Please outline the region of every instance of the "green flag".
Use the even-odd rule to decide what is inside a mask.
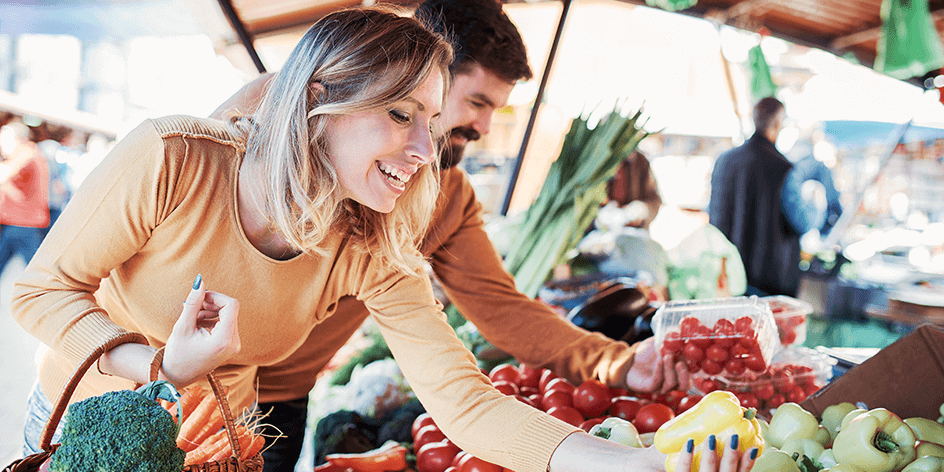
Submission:
[[[646,0],[646,4],[650,6],[673,12],[686,9],[696,5],[697,0]]]
[[[757,45],[749,50],[748,57],[748,72],[750,79],[750,91],[752,103],[766,97],[775,96],[777,88],[772,79],[769,67],[765,59],[761,46]]]
[[[901,80],[919,77],[944,66],[944,48],[929,12],[928,0],[883,0],[881,7],[882,27],[882,36],[877,43],[877,55],[874,65],[874,70]]]

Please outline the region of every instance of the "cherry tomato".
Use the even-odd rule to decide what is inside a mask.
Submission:
[[[767,364],[761,354],[757,352],[752,352],[746,355],[743,360],[746,368],[759,373],[763,372],[767,369]]]
[[[553,407],[547,410],[547,414],[561,420],[574,426],[579,426],[585,420],[581,413],[573,407],[565,406],[560,406],[558,407]]]
[[[470,454],[465,454],[457,466],[457,472],[502,472],[503,467],[486,461]]]
[[[563,378],[558,377],[549,381],[546,385],[543,391],[545,394],[550,391],[555,390],[560,390],[566,392],[572,396],[576,387],[569,381]]]
[[[525,387],[538,388],[542,374],[544,369],[530,367],[522,363],[519,367],[519,387]]]
[[[717,362],[710,360],[705,360],[701,365],[701,369],[706,373],[710,375],[716,375],[720,373],[723,369],[723,365]]]
[[[713,339],[715,344],[725,348],[728,348],[735,344],[737,340],[735,336],[736,331],[735,326],[730,320],[724,319],[722,318],[717,321],[713,330]]]
[[[702,349],[707,349],[712,343],[712,331],[707,327],[703,325],[699,325],[696,329],[691,338],[690,342]]]
[[[588,419],[582,422],[579,427],[586,432],[589,432],[592,427],[603,422],[609,416],[601,416],[594,418]]]
[[[671,390],[665,394],[662,403],[670,407],[673,411],[676,410],[681,400],[687,396],[686,392],[678,390]]]
[[[542,409],[541,407],[543,396],[543,395],[539,394],[532,394],[525,397],[529,400],[540,409]]]
[[[786,399],[784,395],[779,393],[775,393],[767,402],[767,407],[771,409],[776,408],[780,406],[784,403],[786,403]]]
[[[598,380],[594,379],[589,379],[580,384],[573,392],[573,406],[587,418],[593,418],[601,415],[610,407],[611,401],[609,393],[609,387]]]
[[[539,390],[542,394],[546,391],[546,387],[549,382],[554,379],[559,378],[555,373],[548,369],[542,369],[542,371],[538,386]]]
[[[690,338],[695,332],[697,328],[701,325],[700,321],[694,317],[685,317],[680,323],[680,336],[686,339]]]
[[[460,448],[447,439],[446,441],[434,442],[425,444],[418,449],[416,461],[418,472],[444,472],[451,464],[456,455],[460,452]]]
[[[459,463],[464,456],[469,454],[465,451],[464,450],[460,450],[460,452],[456,454],[451,464],[451,467],[453,467],[457,468]]]
[[[796,331],[789,327],[784,330],[780,332],[781,343],[787,345],[795,343],[797,338],[797,334]]]
[[[542,410],[547,411],[553,407],[559,407],[564,406],[571,407],[573,406],[572,397],[569,393],[561,390],[549,390],[542,396],[540,404]]]
[[[613,416],[621,418],[628,421],[632,421],[636,416],[643,405],[640,401],[628,396],[621,397],[616,397],[611,400],[610,413]]]
[[[520,394],[527,397],[528,396],[536,394],[540,394],[539,388],[535,387],[522,386],[520,387],[519,388],[519,394]]]
[[[807,397],[811,396],[817,392],[822,388],[819,386],[814,382],[809,382],[808,384],[803,387]]]
[[[687,343],[683,349],[683,353],[686,360],[697,363],[702,361],[705,357],[705,353],[703,349],[700,348],[693,343]]]
[[[511,364],[504,363],[493,368],[488,375],[493,382],[500,381],[507,381],[513,384],[517,387],[519,386],[521,374],[517,367]]]
[[[806,399],[807,396],[805,391],[801,386],[796,386],[788,392],[787,391],[786,397],[787,401],[795,403],[799,403]]]
[[[680,414],[696,405],[703,397],[702,395],[686,395],[679,403],[676,409],[676,414]]]
[[[774,384],[777,389],[781,392],[785,394],[792,390],[796,387],[796,383],[792,374],[787,371],[780,371],[774,375]]]
[[[540,410],[540,407],[526,397],[519,394],[515,394],[517,395],[512,395],[514,398],[520,401],[525,404]]]
[[[679,332],[675,331],[667,333],[662,342],[662,348],[663,354],[676,354],[680,352],[684,344],[684,342]]]
[[[764,383],[754,387],[753,391],[756,396],[759,400],[767,400],[771,398],[774,394],[775,390],[772,384],[768,382]]]
[[[640,434],[655,432],[663,424],[675,417],[675,413],[666,405],[658,403],[651,403],[642,407],[637,414],[632,423]]]
[[[714,344],[708,347],[705,353],[706,359],[720,363],[724,363],[728,359],[729,355],[728,350],[721,346],[722,345]]]
[[[699,381],[695,381],[698,382],[699,389],[706,394],[720,389],[720,387],[717,381],[712,379],[706,379]]]
[[[512,382],[504,380],[493,381],[494,388],[500,392],[506,395],[515,395],[519,394],[519,390],[516,384]]]
[[[749,329],[753,328],[754,321],[752,317],[746,316],[742,316],[736,319],[735,324],[735,330],[742,333]]]
[[[732,375],[736,376],[740,375],[744,373],[745,369],[744,361],[737,359],[730,359],[725,363],[724,370]]]
[[[435,425],[428,425],[421,428],[414,439],[414,450],[418,450],[424,445],[430,443],[443,441],[443,440],[447,439],[444,433]]]
[[[435,423],[431,416],[428,412],[424,412],[418,416],[414,421],[411,428],[411,436],[415,439],[419,430],[423,427],[429,425],[435,425]]]
[[[609,392],[610,399],[622,396],[630,396],[629,390],[623,388],[615,387],[610,387]]]

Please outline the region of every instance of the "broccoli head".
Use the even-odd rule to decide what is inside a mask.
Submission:
[[[98,471],[121,472],[179,472],[184,468],[185,452],[176,446],[177,425],[172,416],[153,399],[134,391],[124,390],[111,392],[72,404],[68,408],[59,446],[51,457],[49,472],[94,472]]]

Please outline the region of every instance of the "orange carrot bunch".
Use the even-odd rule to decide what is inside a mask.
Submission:
[[[185,465],[224,460],[234,454],[217,401],[211,390],[197,384],[184,391],[179,401],[183,419],[176,441],[178,447],[186,452]],[[239,459],[243,461],[254,456],[260,452],[265,442],[264,437],[256,433],[253,427],[243,424],[237,424],[236,431],[241,453]],[[168,403],[164,407],[176,418],[178,409],[176,404]]]

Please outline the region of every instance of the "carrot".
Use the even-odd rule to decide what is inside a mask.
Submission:
[[[228,445],[228,437],[225,430],[221,430],[212,436],[205,442],[199,446],[187,452],[185,460],[185,465],[197,464],[209,461],[210,458],[220,450]]]
[[[199,429],[193,440],[198,444],[200,444],[206,440],[210,436],[219,430],[224,427],[224,420],[221,412],[217,407],[210,415],[205,425]]]
[[[248,447],[243,448],[240,456],[240,460],[244,461],[249,459],[260,453],[265,443],[265,439],[262,435],[258,435],[250,433],[251,437],[251,441]]]
[[[237,438],[236,439],[239,443],[241,449],[248,447],[251,438],[248,429],[242,425],[236,425]],[[226,445],[219,451],[214,454],[210,459],[212,461],[222,461],[233,455],[233,450],[231,444],[227,441]]]
[[[198,434],[211,418],[215,410],[218,413],[216,398],[212,395],[208,395],[203,397],[192,413],[185,419],[178,433],[177,442],[178,447],[188,452],[204,441],[197,439]],[[210,435],[208,434],[201,439],[205,439]]]
[[[208,393],[206,388],[201,385],[197,384],[185,390],[179,401],[183,412],[183,418],[186,419],[195,409],[200,402]]]

